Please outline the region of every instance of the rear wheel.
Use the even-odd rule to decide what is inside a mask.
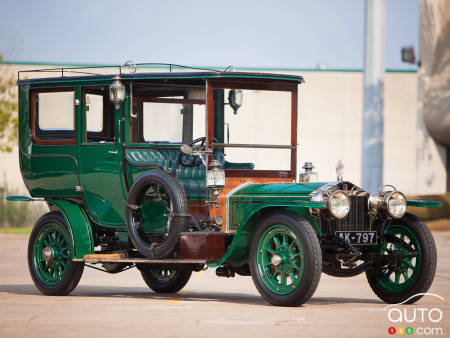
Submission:
[[[374,269],[367,270],[366,275],[372,289],[379,298],[388,303],[398,303],[405,302],[410,304],[421,298],[431,285],[435,274],[437,259],[436,247],[432,234],[426,225],[418,218],[410,214],[406,214],[402,219],[395,220],[386,228],[385,233],[386,240],[377,247],[377,252],[381,254],[397,254],[399,257],[397,264],[390,264]]]
[[[30,236],[28,248],[28,264],[30,273],[34,283],[41,292],[47,295],[65,295],[70,293],[77,285],[82,275],[84,268],[84,263],[72,262],[73,252],[72,244],[65,220],[59,213],[51,212],[41,217],[35,225]]]
[[[146,284],[154,291],[160,293],[175,293],[181,290],[187,283],[191,277],[192,271],[184,270],[176,270],[161,268],[155,269],[142,269],[141,274]]]
[[[309,300],[315,291],[320,280],[322,260],[320,246],[316,234],[309,223],[303,218],[293,212],[278,212],[269,215],[261,221],[254,236],[251,249],[250,266],[252,277],[256,287],[265,300],[274,305],[283,306],[298,306]]]

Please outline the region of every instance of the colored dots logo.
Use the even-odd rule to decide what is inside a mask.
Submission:
[[[412,327],[405,327],[407,328],[400,327],[396,328],[391,326],[391,327],[388,328],[388,332],[390,335],[399,334],[397,335],[402,335],[404,334],[409,335],[413,334],[414,330]]]

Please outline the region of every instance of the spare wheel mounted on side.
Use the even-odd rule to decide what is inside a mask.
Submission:
[[[126,214],[129,237],[134,246],[143,256],[151,258],[164,258],[169,256],[172,252],[179,239],[179,234],[187,229],[188,221],[188,206],[185,192],[178,180],[169,174],[159,169],[153,169],[143,174],[135,181],[130,190],[128,197]],[[160,226],[160,231],[155,235],[154,231],[147,232],[146,227],[154,228],[156,222],[155,217],[161,222],[162,217],[165,223]],[[143,210],[145,205],[149,208],[153,218],[145,220],[144,214],[148,210]]]

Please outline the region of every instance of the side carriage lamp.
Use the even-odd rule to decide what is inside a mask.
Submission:
[[[109,87],[110,100],[114,105],[116,110],[120,109],[120,107],[125,97],[125,87],[121,81],[120,75],[119,77],[118,75],[113,78],[113,81]]]

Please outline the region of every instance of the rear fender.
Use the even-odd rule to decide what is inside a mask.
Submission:
[[[51,209],[55,209],[61,212],[68,226],[73,245],[73,258],[82,258],[88,254],[94,253],[94,241],[90,222],[84,210],[77,204],[73,202],[65,200],[47,200]]]

